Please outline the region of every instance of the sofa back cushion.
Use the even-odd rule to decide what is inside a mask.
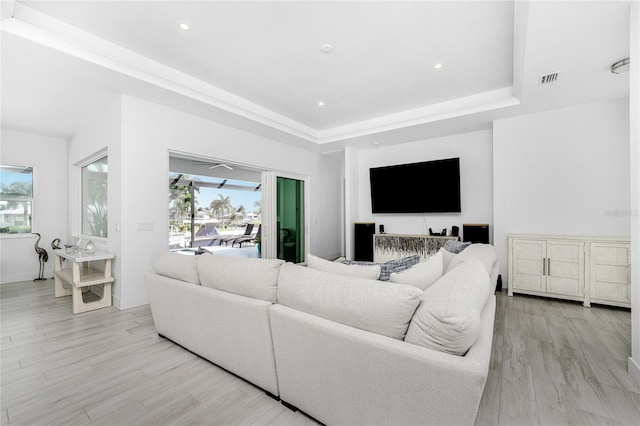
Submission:
[[[164,276],[186,282],[196,284],[200,284],[197,265],[197,256],[174,253],[164,253],[153,257],[152,256],[151,263],[152,268],[156,274]]]
[[[406,342],[456,355],[464,355],[479,336],[481,325],[481,312],[491,293],[490,279],[481,260],[470,260],[462,263],[444,275],[422,294],[420,304],[410,324],[405,338]]]
[[[421,291],[415,287],[353,277],[326,272],[287,263],[281,267],[278,283],[278,303],[319,317],[375,333],[398,339],[402,339],[406,333],[408,325],[418,305]]]
[[[416,265],[404,271],[396,273],[392,273],[390,276],[390,281],[394,283],[411,285],[423,290],[429,287],[439,279],[443,274],[443,254],[439,252],[427,260]]]
[[[448,267],[453,259],[456,255],[456,254],[444,249],[445,248],[440,248],[437,253],[441,253],[443,257],[443,272],[446,272],[448,269]]]
[[[197,267],[202,285],[208,287],[240,295],[275,303],[277,296],[277,284],[279,270],[284,261],[277,259],[262,259],[216,256],[197,256],[198,260]]]
[[[354,277],[370,279],[376,279],[379,277],[381,269],[380,265],[375,264],[359,265],[349,265],[339,262],[334,262],[323,259],[311,254],[307,254],[306,259],[307,265],[309,268],[321,271],[334,273]]]
[[[472,244],[453,257],[446,270],[447,272],[458,266],[464,262],[474,259],[481,260],[487,274],[490,274],[496,261],[496,252],[494,247],[489,244]]]

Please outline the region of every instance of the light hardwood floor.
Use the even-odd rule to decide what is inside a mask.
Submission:
[[[301,412],[294,413],[266,395],[261,390],[170,342],[156,335],[148,305],[124,311],[108,308],[72,316],[70,297],[53,299],[53,280],[38,283],[26,282],[0,285],[1,352],[0,356],[2,424],[47,425],[103,424],[107,425],[186,424],[268,424],[279,425],[316,424]],[[511,298],[499,292],[490,372],[476,425],[640,424],[640,390],[626,374],[626,364],[630,349],[630,314],[626,310],[597,307],[589,309],[575,303],[519,296]]]

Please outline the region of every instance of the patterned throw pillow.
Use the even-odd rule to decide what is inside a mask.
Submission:
[[[388,261],[389,262],[380,263],[360,261],[345,260],[343,263],[349,265],[381,265],[381,271],[378,280],[385,281],[389,281],[391,274],[403,271],[412,267],[420,262],[420,255],[412,255],[401,259]]]
[[[452,253],[456,253],[456,254],[461,252],[467,247],[473,243],[469,242],[463,242],[452,240],[447,240],[443,247],[446,250]]]

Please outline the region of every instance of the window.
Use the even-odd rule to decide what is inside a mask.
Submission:
[[[108,221],[108,199],[107,184],[108,168],[107,155],[82,167],[82,234],[99,237],[107,238]]]
[[[33,198],[33,167],[0,164],[0,234],[18,234],[31,233],[32,226]]]

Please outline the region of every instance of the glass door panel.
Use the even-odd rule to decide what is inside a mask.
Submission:
[[[296,263],[300,263],[305,261],[305,253],[304,249],[305,245],[304,200],[304,181],[281,177],[277,177],[276,185],[277,187],[276,215],[277,227],[277,258]]]

